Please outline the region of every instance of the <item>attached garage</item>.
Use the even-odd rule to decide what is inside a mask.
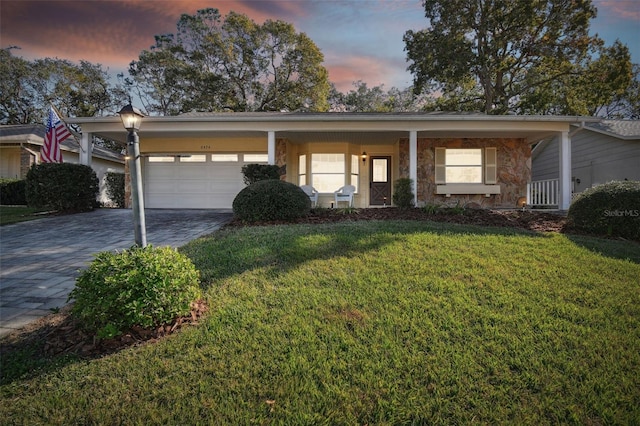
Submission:
[[[267,163],[267,154],[240,153],[208,154],[200,153],[196,154],[185,153],[170,155],[164,154],[146,155],[143,174],[144,180],[145,206],[149,208],[189,208],[193,209],[230,208],[235,197],[245,186],[243,180],[242,169],[243,165],[251,163]]]

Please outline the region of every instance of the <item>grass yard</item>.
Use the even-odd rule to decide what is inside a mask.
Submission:
[[[0,225],[4,225],[26,221],[37,219],[43,216],[36,214],[44,211],[44,210],[35,208],[23,206],[0,206]]]
[[[638,424],[640,413],[640,244],[560,234],[536,234],[514,230],[407,221],[373,221],[318,225],[300,225],[226,229],[182,248],[201,270],[211,311],[203,323],[163,340],[95,360],[64,359],[43,362],[37,370],[19,376],[3,371],[0,389],[0,417],[5,424],[325,424],[329,425],[464,424]],[[19,362],[18,355],[2,364]]]

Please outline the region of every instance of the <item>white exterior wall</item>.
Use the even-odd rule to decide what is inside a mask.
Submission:
[[[106,172],[113,172],[124,173],[124,165],[120,164],[94,157],[91,166],[96,173],[99,183],[99,194],[97,198],[99,202],[106,203],[110,203],[111,201],[107,195],[106,178]]]

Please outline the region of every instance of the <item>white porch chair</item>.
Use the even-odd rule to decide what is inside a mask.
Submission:
[[[355,186],[351,185],[345,185],[334,192],[335,205],[337,209],[339,202],[347,202],[349,207],[353,207],[353,196],[356,190]]]
[[[306,193],[310,200],[312,204],[312,207],[316,207],[316,206],[318,202],[318,196],[319,194],[317,190],[313,187],[309,185],[303,185],[299,187]]]

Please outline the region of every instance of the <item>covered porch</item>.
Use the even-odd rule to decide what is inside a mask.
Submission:
[[[223,187],[225,191],[210,208],[223,207],[243,186],[240,167],[252,159],[280,166],[282,179],[298,185],[313,185],[320,192],[319,205],[329,208],[335,188],[354,183],[357,189],[354,199],[356,208],[390,204],[394,181],[401,177],[412,178],[416,205],[461,200],[465,202],[479,200],[487,207],[515,207],[516,199],[526,195],[526,184],[530,182],[530,145],[546,138],[559,137],[561,176],[558,187],[558,207],[567,210],[571,198],[570,125],[586,120],[598,120],[583,117],[533,116],[489,116],[480,114],[405,113],[371,114],[321,113],[194,113],[171,117],[145,117],[139,133],[145,191],[156,189],[164,191],[163,202],[153,207],[190,207],[179,201],[192,192],[188,202],[196,203]],[[81,125],[84,152],[90,153],[93,134],[125,143],[126,133],[118,117],[95,118],[70,118],[70,122]],[[467,158],[478,158],[474,164],[447,164],[446,149],[463,151]],[[468,183],[452,183],[446,180],[461,166],[470,177]],[[80,160],[90,164],[90,154]]]

